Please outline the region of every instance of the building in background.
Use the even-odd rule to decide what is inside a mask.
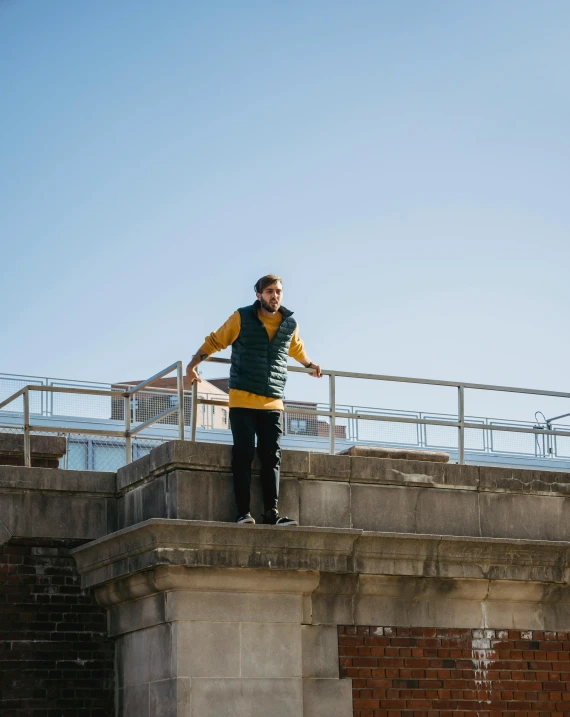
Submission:
[[[176,378],[166,378],[155,381],[147,390],[139,392],[132,402],[132,414],[131,419],[133,423],[142,423],[162,413],[178,406],[177,382]],[[318,410],[318,403],[284,400],[285,407],[299,408],[299,413],[285,413],[284,433],[288,435],[297,435],[329,437],[330,423],[316,415],[312,416],[310,412]],[[198,427],[209,429],[229,429],[229,408],[211,405],[198,404]],[[199,384],[198,393],[201,398],[214,400],[229,404],[229,377],[204,380]],[[190,425],[192,408],[191,387],[184,376],[184,425]],[[112,400],[111,419],[124,420],[124,401],[119,398]],[[142,381],[127,381],[111,386],[114,389],[137,386]],[[335,438],[346,439],[346,427],[338,424],[335,428]],[[165,424],[177,424],[177,414],[173,413],[157,422]]]

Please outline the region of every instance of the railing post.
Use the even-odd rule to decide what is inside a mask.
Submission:
[[[461,385],[458,386],[458,419],[459,425],[458,462],[460,465],[464,464],[465,440],[465,429],[464,425],[465,421],[464,392],[464,387]]]
[[[192,385],[191,413],[191,440],[195,442],[196,440],[197,419],[198,397],[198,382],[194,381]]]
[[[30,421],[30,415],[29,392],[28,388],[26,388],[23,395],[24,409],[24,465],[30,468],[32,464],[31,459]]]
[[[329,394],[330,416],[330,446],[329,453],[334,456],[335,453],[335,445],[336,407],[335,382],[335,376],[333,372],[329,376]]]
[[[178,417],[179,437],[180,441],[185,439],[184,414],[184,378],[182,362],[178,360],[177,365],[177,380],[178,404]]]
[[[131,404],[130,395],[126,394],[124,397],[124,406],[125,428],[126,452],[126,463],[128,464],[132,462],[133,453],[132,448],[131,423]]]

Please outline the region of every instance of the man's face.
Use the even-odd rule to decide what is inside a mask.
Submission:
[[[274,313],[278,311],[281,305],[283,289],[281,282],[275,282],[265,288],[261,294],[257,293],[256,295],[261,304],[262,308],[269,312]]]

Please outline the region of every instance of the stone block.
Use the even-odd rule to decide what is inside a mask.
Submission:
[[[475,490],[479,483],[479,466],[473,466],[403,460],[381,459],[353,456],[351,467],[351,482],[358,483],[373,483],[382,484],[411,485],[448,487],[458,487]]]
[[[403,460],[412,460],[426,462],[448,463],[450,457],[448,453],[429,450],[407,449],[388,447],[372,446],[354,445],[347,449],[338,453],[338,455],[361,456],[379,459],[384,459],[389,458]]]
[[[302,625],[301,629],[302,649],[302,677],[307,678],[339,678],[338,636],[336,625]]]
[[[351,527],[350,504],[350,485],[345,482],[312,480],[300,480],[300,524],[312,526],[347,528]]]
[[[485,617],[484,626],[491,628],[503,628],[507,626],[511,629],[542,630],[551,628],[546,627],[544,618],[543,607],[539,604],[534,603],[489,601],[485,603]],[[556,629],[561,630],[568,629],[570,623],[567,621],[565,625],[558,621]]]
[[[479,495],[482,536],[501,538],[536,540],[567,541],[570,539],[570,498],[502,493],[484,492]]]
[[[234,522],[237,516],[237,508],[235,500],[232,475],[228,473],[205,471],[178,470],[169,474],[169,485],[176,484],[176,490],[177,504],[172,517],[188,520],[200,520],[230,522]]]
[[[107,516],[107,501],[105,497],[68,494],[64,496],[55,491],[29,491],[22,492],[10,491],[0,493],[0,521],[14,537],[38,538],[43,537],[82,540],[90,540],[107,534],[108,521]]]
[[[109,472],[50,469],[38,467],[27,468],[20,466],[8,466],[0,465],[0,490],[7,490],[46,491],[71,494],[76,493],[88,495],[115,497],[116,478],[114,473]]]
[[[353,603],[353,597],[348,595],[338,595],[316,594],[312,596],[311,607],[311,621],[315,624],[323,624],[336,626],[350,624],[354,624]]]
[[[415,532],[422,534],[480,536],[478,493],[471,491],[436,489],[419,489],[416,509]]]
[[[477,493],[473,491],[465,491],[429,488],[418,488],[383,486],[376,486],[365,484],[351,484],[352,527],[370,531],[405,533],[421,533],[439,535],[479,535],[479,525]]]
[[[149,453],[149,467],[150,473],[160,473],[170,469],[174,466],[195,469],[219,470],[228,471],[231,467],[232,446],[222,444],[176,440],[163,443]]]
[[[536,494],[570,496],[570,474],[552,471],[540,471],[495,467],[486,467],[480,466],[481,490],[511,492],[518,492]]]
[[[121,663],[121,680],[117,687],[128,687],[140,684],[145,684],[151,681],[174,677],[175,664],[173,653],[173,626],[169,624],[164,624],[136,631],[121,636],[116,643],[117,652],[116,656],[117,664]]]
[[[120,527],[127,527],[151,518],[163,518],[174,517],[169,515],[167,501],[166,476],[162,475],[154,478],[147,482],[126,491],[119,501]]]
[[[202,520],[226,522],[235,522],[237,515],[237,507],[235,499],[232,473],[178,470],[168,474],[170,503],[176,501],[176,505],[170,508],[170,517],[191,520]],[[280,482],[280,490],[279,509],[282,514],[298,519],[299,513],[299,491],[297,479],[283,477]],[[260,523],[264,510],[260,475],[252,475],[250,511],[255,518]]]
[[[135,600],[131,600],[111,607],[108,612],[108,627],[109,635],[114,636],[149,627],[165,622],[166,618],[166,593],[160,593]]]
[[[209,590],[173,590],[168,593],[168,601],[166,609],[166,619],[172,621],[266,622],[283,623],[301,623],[303,616],[302,595],[292,593],[273,593],[265,591],[259,582],[260,592],[253,592],[256,586],[253,582],[249,592],[241,592],[236,589],[215,591]],[[280,588],[276,585],[276,591]]]
[[[353,713],[352,692],[352,679],[303,679],[303,717],[352,717]]]
[[[150,457],[148,454],[120,468],[117,471],[117,491],[121,491],[129,486],[147,478],[150,474]]]
[[[371,531],[410,533],[415,533],[416,515],[416,508],[420,489],[386,486],[382,487],[363,484],[351,484],[351,510],[353,527],[364,530]]]
[[[240,623],[220,622],[177,622],[177,646],[178,676],[185,677],[202,677],[223,678],[240,677]]]
[[[149,688],[149,693],[150,713],[151,717],[191,717],[191,680],[188,678],[173,678],[150,683]]]
[[[149,710],[149,685],[146,683],[123,688],[117,690],[117,717],[154,717]]]
[[[32,465],[45,465],[50,468],[57,469],[59,461],[67,452],[67,438],[60,436],[38,435],[30,435],[30,444]],[[0,464],[19,465],[24,466],[24,434],[0,433]]]
[[[301,630],[299,626],[269,623],[242,623],[241,628],[241,676],[251,678],[284,678],[301,677],[302,669]]]
[[[311,477],[318,478],[322,480],[330,479],[337,481],[343,480],[348,482],[351,472],[351,460],[350,456],[340,456],[316,453],[311,453],[309,460],[309,473]]]
[[[286,475],[300,477],[305,477],[309,474],[310,455],[308,451],[294,450],[282,450],[282,454],[281,471],[282,475]]]
[[[285,515],[298,521],[300,520],[300,482],[297,478],[282,476],[280,480],[279,501],[278,507],[281,515]]]
[[[303,714],[302,679],[230,679],[226,680],[200,679],[192,680],[192,717],[263,717],[271,715],[282,717],[298,717]]]
[[[399,598],[367,595],[356,597],[354,605],[354,620],[357,625],[389,625],[424,627],[449,627],[470,628],[481,625],[483,619],[480,601],[456,600],[403,600]]]

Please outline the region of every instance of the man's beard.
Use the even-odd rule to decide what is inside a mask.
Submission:
[[[275,307],[275,308],[270,304],[266,302],[261,297],[260,301],[261,307],[267,311],[271,313],[274,313],[278,311],[279,306],[278,302]]]

